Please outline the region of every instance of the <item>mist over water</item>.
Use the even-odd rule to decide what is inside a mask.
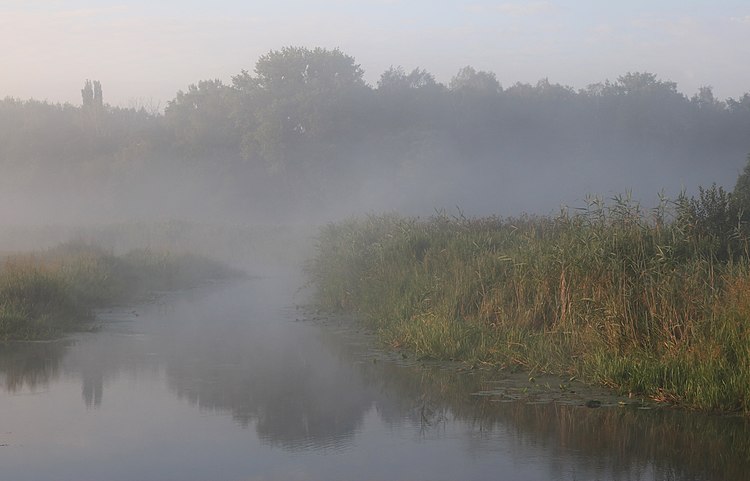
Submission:
[[[500,85],[493,73],[464,67],[445,85],[424,69],[389,68],[374,85],[364,82],[364,71],[350,54],[337,50],[287,47],[267,53],[227,83],[217,80],[200,81],[175,95],[163,112],[112,107],[106,103],[106,84],[85,82],[80,106],[6,98],[0,102],[0,221],[4,224],[81,224],[168,220],[318,224],[356,214],[387,211],[426,216],[440,210],[476,215],[551,214],[562,206],[583,207],[590,194],[607,198],[628,194],[648,207],[656,204],[660,191],[674,199],[682,190],[694,195],[698,186],[716,184],[731,189],[750,151],[750,95],[718,100],[708,86],[693,94],[680,91],[677,84],[652,73],[628,72],[612,80],[592,79],[589,87],[578,90],[543,79],[535,84]]]
[[[0,255],[37,250],[75,239],[118,254],[137,249],[198,253],[243,269],[249,278],[212,284],[176,293],[155,293],[149,302],[99,309],[95,329],[47,343],[0,343],[0,411],[8,416],[0,428],[0,479],[81,479],[490,479],[504,474],[515,479],[739,479],[748,469],[747,420],[640,407],[585,409],[582,398],[570,403],[542,397],[534,405],[497,393],[498,372],[459,373],[457,366],[424,364],[404,353],[381,350],[375,339],[351,326],[310,313],[302,266],[313,254],[318,226],[350,216],[394,211],[404,215],[511,216],[556,214],[562,208],[586,208],[592,196],[634,198],[646,210],[658,204],[660,196],[694,195],[712,182],[731,190],[750,153],[750,94],[719,100],[709,86],[687,93],[670,80],[649,72],[629,72],[576,89],[549,80],[501,85],[495,73],[466,66],[443,84],[425,69],[393,66],[378,76],[366,73],[351,54],[337,49],[286,47],[265,54],[226,81],[197,79],[160,109],[122,108],[108,104],[106,84],[82,79],[80,106],[10,98],[0,99]]]
[[[554,402],[544,395],[532,404],[513,402],[499,391],[494,395],[475,395],[504,386],[502,376],[479,372],[459,373],[454,366],[426,365],[374,349],[373,338],[356,333],[348,322],[330,320],[324,325],[302,318],[292,302],[305,296],[292,287],[299,282],[295,273],[169,294],[156,303],[104,310],[99,314],[104,324],[100,332],[79,334],[60,342],[13,344],[0,350],[0,405],[5,416],[0,438],[3,476],[16,480],[139,479],[212,480],[263,479],[342,480],[360,478],[390,480],[495,479],[499,474],[519,479],[737,479],[747,468],[746,422],[737,418],[616,407],[589,409],[576,403]]]

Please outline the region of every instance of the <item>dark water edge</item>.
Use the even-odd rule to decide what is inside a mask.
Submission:
[[[463,372],[450,365],[425,365],[376,349],[372,339],[339,322],[308,322],[294,304],[304,301],[297,278],[292,275],[252,279],[239,283],[214,285],[164,297],[152,304],[101,312],[102,329],[55,342],[0,344],[0,480],[349,480],[555,479],[566,480],[743,480],[750,474],[750,425],[745,418],[688,412],[633,403],[625,407],[598,392],[582,390],[574,381],[540,377],[533,380],[486,372]],[[602,399],[604,407],[586,408],[585,399]],[[576,389],[578,396],[562,395]]]

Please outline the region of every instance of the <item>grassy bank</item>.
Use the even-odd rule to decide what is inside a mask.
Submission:
[[[126,222],[110,224],[76,225],[4,225],[0,232],[0,252],[36,251],[49,249],[70,239],[79,239],[83,242],[99,246],[116,255],[122,255],[134,249],[148,247],[151,251],[187,252],[240,266],[252,272],[274,272],[279,268],[298,268],[311,253],[311,238],[317,230],[313,225],[295,224],[250,224],[206,223],[173,220],[160,222]]]
[[[121,256],[116,256],[102,249],[83,243],[67,243],[46,251],[6,256],[0,268],[0,340],[27,340],[52,338],[70,330],[80,328],[92,320],[92,308],[134,301],[154,291],[173,290],[190,287],[207,280],[227,277],[237,274],[221,264],[205,258],[186,254],[159,253],[146,250],[135,250]]]
[[[664,205],[646,213],[623,198],[606,205],[594,201],[586,209],[553,217],[494,218],[472,219],[441,216],[425,220],[388,215],[351,220],[324,227],[309,271],[322,308],[353,313],[373,326],[389,346],[413,350],[420,356],[464,361],[473,365],[514,366],[574,376],[628,393],[700,409],[750,412],[750,265],[746,253],[746,239],[738,228],[729,235],[709,207],[721,204],[707,198]]]

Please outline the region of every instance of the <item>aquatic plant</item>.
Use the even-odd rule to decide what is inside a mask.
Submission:
[[[476,366],[522,366],[552,373],[575,375],[620,391],[702,409],[750,412],[750,270],[744,236],[712,231],[697,207],[717,199],[667,201],[647,212],[625,195],[606,202],[592,197],[583,209],[564,210],[558,216],[478,219],[440,215],[427,219],[407,218],[391,214],[353,219],[325,226],[320,233],[316,253],[307,270],[317,291],[317,300],[324,309],[351,312],[374,328],[388,346],[411,349],[422,357],[461,360]]]
[[[45,251],[8,256],[0,269],[0,340],[51,338],[68,330],[82,327],[92,320],[91,309],[119,303],[129,302],[154,291],[164,291],[191,287],[208,279],[217,279],[237,275],[238,272],[210,259],[185,253],[155,252],[144,250],[132,251],[119,257],[98,247],[80,242],[69,242]]]

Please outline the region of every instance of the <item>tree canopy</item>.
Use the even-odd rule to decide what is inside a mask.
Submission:
[[[84,178],[117,191],[120,184],[154,178],[153,171],[173,182],[197,183],[187,175],[202,176],[228,202],[250,202],[262,196],[278,198],[278,212],[339,204],[351,197],[378,199],[392,206],[413,201],[437,207],[462,203],[467,207],[546,210],[590,192],[634,190],[638,193],[693,186],[708,180],[730,187],[750,149],[750,92],[735,99],[717,99],[709,85],[690,96],[679,91],[675,83],[648,72],[629,72],[579,90],[547,80],[502,86],[494,73],[463,66],[445,86],[423,68],[390,67],[370,86],[355,58],[337,49],[286,47],[263,54],[251,69],[243,70],[229,80],[199,80],[170,100],[163,113],[116,108],[104,103],[100,81],[84,81],[81,107],[7,98],[0,102],[0,161],[6,183],[31,185],[57,171],[73,184]],[[746,168],[736,186],[736,200],[745,194],[750,173]],[[524,186],[538,193],[539,200],[524,196]]]

